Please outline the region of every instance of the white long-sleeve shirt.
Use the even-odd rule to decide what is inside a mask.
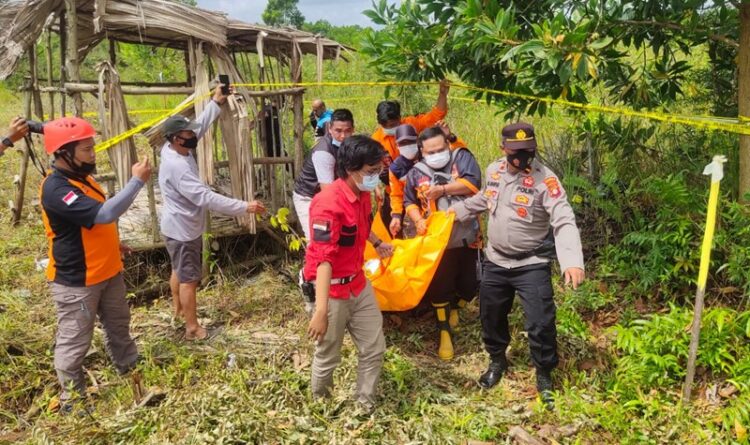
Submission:
[[[161,163],[159,169],[159,184],[163,200],[160,222],[161,234],[179,241],[191,241],[201,236],[206,228],[206,210],[232,216],[244,215],[248,207],[246,202],[224,196],[213,191],[200,179],[197,163],[192,155],[180,155],[167,141],[161,149]],[[195,135],[200,139],[219,115],[222,109],[214,101],[210,101],[203,112],[196,119],[200,126]]]

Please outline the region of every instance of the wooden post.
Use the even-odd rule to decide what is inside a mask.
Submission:
[[[157,85],[151,86],[136,86],[122,85],[121,90],[124,95],[187,95],[192,94],[194,88],[188,87],[166,86],[163,87]],[[75,93],[98,93],[98,85],[78,82],[66,82],[64,86],[66,92],[70,94]]]
[[[60,72],[59,87],[63,90],[66,79],[66,71],[65,67],[66,61],[67,34],[66,29],[67,23],[65,11],[61,11],[59,28],[60,32]],[[66,104],[67,98],[64,92],[61,95],[61,117],[66,117]]]
[[[710,263],[711,252],[715,230],[720,187],[720,182],[724,176],[723,165],[726,161],[726,156],[716,155],[711,164],[707,165],[703,172],[704,175],[711,175],[711,182],[704,235],[701,251],[701,257],[698,277],[693,320],[691,330],[691,337],[682,401],[686,404],[690,402],[691,392],[695,373],[703,308]]]
[[[23,155],[20,166],[20,171],[15,198],[12,209],[12,225],[17,226],[21,219],[27,177],[30,152],[31,149],[25,137]],[[24,110],[26,119],[30,119],[31,115],[32,89],[32,78],[26,77],[24,84]]]
[[[52,70],[52,55],[51,30],[51,26],[47,28],[46,38],[47,37],[46,47],[45,51],[46,55],[46,66],[47,82],[47,86],[51,88],[53,87],[53,78],[54,76]],[[54,103],[54,92],[49,92],[50,114],[49,119],[51,120],[55,118]]]
[[[304,160],[304,148],[303,139],[304,129],[303,104],[303,93],[293,95],[294,142],[295,146],[294,160],[295,158],[294,167],[295,177],[300,174]],[[292,45],[291,74],[293,83],[300,83],[302,79],[302,75],[301,58],[297,46],[296,41],[292,40]]]
[[[109,42],[109,57],[110,63],[114,69],[115,68],[116,68],[117,57],[116,56],[116,42],[110,38],[108,44]]]
[[[67,26],[65,30],[67,35],[66,48],[67,55],[66,66],[68,77],[72,82],[76,82],[80,81],[80,74],[78,52],[77,23],[76,0],[65,0],[65,4],[67,20]],[[72,95],[74,103],[74,112],[76,116],[82,116],[83,112],[83,103],[81,93],[75,93]]]
[[[152,237],[152,241],[157,244],[161,239],[160,229],[157,214],[155,192],[155,175],[152,175],[147,183],[148,200]],[[159,169],[156,147],[152,146],[152,157],[153,161],[152,163],[154,171],[158,172],[158,167]]]
[[[155,200],[155,193],[154,178],[152,174],[146,185],[147,187],[148,199],[148,203],[150,216],[150,220],[152,236],[152,240],[154,243],[159,242],[161,238],[157,215]]]
[[[205,60],[201,42],[197,42],[191,37],[188,42],[190,58],[190,73],[195,89],[194,95],[197,97],[206,92],[204,89],[206,87],[208,74],[205,64]],[[207,131],[199,143],[196,150],[198,157],[197,161],[199,170],[200,179],[209,185],[213,183],[213,165],[212,150],[207,145],[212,138],[212,131]],[[202,278],[201,282],[205,285],[208,281],[209,267],[208,260],[211,254],[210,244],[211,232],[211,212],[207,211],[205,216],[206,230],[202,238],[202,253],[203,257],[202,266]],[[196,116],[200,115],[204,108],[202,100],[197,100],[194,106]]]
[[[196,67],[194,42],[192,38],[188,38],[188,49],[186,52],[186,62],[187,82],[188,86],[193,87],[195,86],[196,76]]]
[[[41,97],[39,93],[38,77],[38,64],[36,50],[36,45],[34,42],[28,52],[29,62],[29,68],[31,79],[31,91],[34,113],[37,117],[39,119],[43,121],[44,117],[42,108]]]

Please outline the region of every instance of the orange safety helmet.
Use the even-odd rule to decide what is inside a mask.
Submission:
[[[48,122],[44,124],[44,141],[46,152],[51,155],[58,150],[64,145],[71,142],[79,141],[94,137],[96,133],[95,129],[90,123],[83,119],[78,117],[63,117]]]

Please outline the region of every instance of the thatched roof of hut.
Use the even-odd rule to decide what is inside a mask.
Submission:
[[[337,42],[313,34],[292,29],[280,29],[245,23],[237,20],[230,19],[223,13],[193,7],[169,0],[76,0],[79,54],[81,61],[89,51],[104,39],[187,50],[189,39],[206,42],[234,51],[257,52],[260,47],[264,54],[274,57],[291,54],[292,44],[296,45],[303,54],[317,54],[326,60],[340,57],[342,50],[350,50]],[[23,55],[39,37],[46,27],[51,26],[53,31],[59,31],[56,19],[65,11],[64,0],[38,0],[16,1],[0,0],[0,80],[7,78],[14,71]]]

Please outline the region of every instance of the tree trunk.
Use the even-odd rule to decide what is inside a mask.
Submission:
[[[738,81],[739,85],[738,98],[738,109],[740,117],[750,118],[750,3],[742,3],[740,6],[740,34],[738,56]],[[739,197],[740,201],[747,203],[746,194],[750,193],[750,136],[746,135],[741,135],[739,139]]]

